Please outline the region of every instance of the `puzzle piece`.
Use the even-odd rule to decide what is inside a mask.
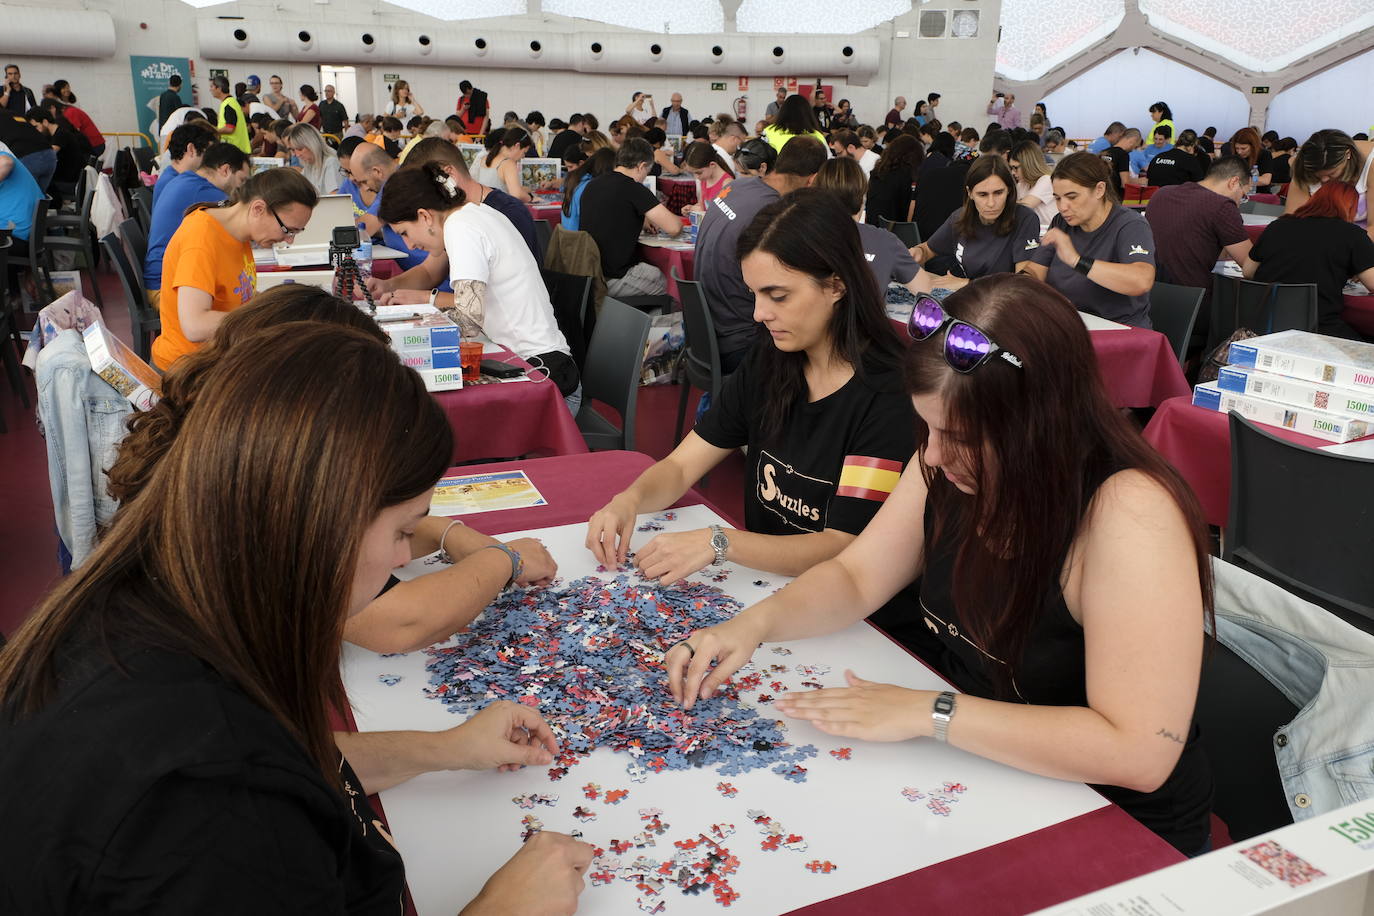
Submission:
[[[596,812],[582,806],[576,806],[571,814],[576,818],[584,822],[595,820],[597,816]]]
[[[793,653],[791,649],[781,646],[772,646],[772,652],[777,655],[784,656],[789,656]]]
[[[942,797],[936,797],[930,799],[925,806],[934,813],[938,815],[948,817],[951,812],[950,801]]]
[[[738,791],[732,784],[725,782],[719,782],[716,787],[717,791],[725,797],[732,798],[736,796]]]
[[[607,804],[616,805],[629,795],[629,791],[624,789],[607,790],[604,796],[604,800]]]
[[[908,801],[913,802],[926,798],[926,794],[913,787],[905,787],[901,793]]]
[[[382,674],[377,677],[379,682],[386,686],[394,686],[403,680],[403,676],[392,674]]]
[[[814,874],[819,873],[828,874],[839,867],[829,861],[814,860],[808,863],[804,866]]]
[[[583,787],[583,791],[586,798],[593,800],[595,800],[599,797],[601,789],[600,784],[588,783]]]
[[[851,760],[852,749],[848,747],[843,747],[841,748],[833,749],[829,752],[831,756],[838,760]]]

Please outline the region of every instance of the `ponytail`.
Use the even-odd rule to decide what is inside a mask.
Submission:
[[[391,224],[413,221],[420,210],[448,212],[466,204],[466,195],[453,178],[446,173],[441,162],[431,161],[418,166],[403,168],[389,178],[377,216],[383,221]]]
[[[734,167],[722,159],[714,145],[706,141],[696,141],[688,145],[684,158],[684,164],[691,168],[704,168],[714,162],[728,175],[732,178],[736,177]]]

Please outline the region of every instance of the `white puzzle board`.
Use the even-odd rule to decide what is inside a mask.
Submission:
[[[871,885],[1062,822],[1108,804],[1087,786],[1027,774],[926,739],[896,743],[870,743],[829,736],[807,723],[788,722],[788,737],[795,745],[814,744],[819,754],[806,762],[807,782],[796,784],[765,768],[726,778],[709,769],[651,772],[644,783],[632,782],[624,769],[632,757],[603,748],[582,759],[559,781],[550,781],[543,766],[514,773],[452,772],[427,774],[383,792],[381,798],[420,916],[453,916],[521,845],[522,816],[534,813],[549,831],[582,831],[585,840],[600,846],[641,833],[640,807],[658,807],[670,828],[651,848],[631,848],[618,857],[625,866],[641,855],[660,861],[673,857],[675,841],[694,837],[718,823],[734,824],[736,832],[721,843],[741,860],[729,883],[742,897],[726,909],[708,892],[690,897],[668,882],[659,896],[666,914],[782,913]],[[341,668],[360,731],[451,728],[463,720],[438,701],[425,698],[427,656],[420,651],[387,658],[346,643]],[[861,622],[833,635],[784,644],[793,654],[780,657],[766,644],[753,657],[760,669],[780,662],[790,670],[776,678],[801,690],[796,665],[829,664],[831,673],[814,679],[828,686],[843,686],[846,667],[867,679],[921,689],[944,689],[942,680],[868,624]],[[559,564],[559,575],[567,580],[595,573],[596,561],[584,547],[585,523],[503,535],[541,538]],[[585,887],[577,912],[585,915],[639,913],[633,883],[618,879],[609,885]],[[790,580],[729,564],[730,578],[718,586],[748,607]],[[763,836],[746,814],[758,808],[809,843],[806,851],[760,849]],[[927,792],[953,780],[968,787],[946,817],[902,796],[904,786]],[[706,507],[680,508],[665,530],[694,530],[723,521]],[[585,799],[581,787],[590,782],[630,792],[617,806]],[[525,793],[558,794],[557,806],[521,809],[510,799]],[[816,858],[839,866],[828,874],[813,874],[803,866]],[[421,558],[398,572],[401,579],[433,567]],[[583,824],[571,812],[580,804],[597,811],[597,819]],[[728,799],[715,790],[718,782],[730,782],[739,793]],[[850,760],[836,760],[828,751],[851,746]],[[637,550],[656,533],[636,533],[631,545]],[[390,687],[378,680],[384,674],[402,677]]]

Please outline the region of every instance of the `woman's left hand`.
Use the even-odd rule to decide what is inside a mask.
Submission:
[[[481,710],[460,726],[441,733],[443,768],[451,769],[515,771],[526,765],[544,765],[550,763],[559,750],[557,742],[549,726],[535,709],[510,701],[498,701]]]
[[[711,532],[708,528],[682,532],[664,532],[653,538],[636,554],[635,562],[643,576],[659,580],[664,585],[671,584],[705,568],[714,560],[715,553],[710,544]]]
[[[876,741],[899,741],[929,735],[931,727],[930,708],[931,692],[866,681],[846,669],[847,688],[830,688],[805,692],[789,692],[778,697],[773,704],[788,717],[809,721],[824,732],[838,736]]]

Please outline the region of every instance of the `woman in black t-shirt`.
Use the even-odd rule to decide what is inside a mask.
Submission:
[[[926,158],[921,146],[915,138],[905,135],[900,135],[884,149],[869,178],[865,210],[867,224],[881,226],[880,217],[894,222],[909,222],[912,218],[913,188],[917,173]]]
[[[1259,134],[1254,128],[1246,127],[1237,131],[1228,143],[1223,145],[1222,156],[1234,155],[1246,160],[1252,170],[1258,169],[1258,188],[1265,192],[1273,181],[1272,157],[1269,151],[1262,146]]]
[[[874,683],[847,672],[848,687],[790,692],[774,701],[780,711],[844,738],[892,742],[929,737],[1029,772],[1098,785],[1111,799],[1186,854],[1202,852],[1208,839],[1212,780],[1192,719],[1200,678],[1205,620],[1213,609],[1207,528],[1192,490],[1109,402],[1088,334],[1069,300],[1033,278],[1004,274],[971,284],[940,303],[924,299],[913,313],[905,378],[920,420],[918,457],[872,522],[848,549],[724,624],[695,632],[665,657],[671,692],[689,708],[738,670],[762,643],[834,633],[857,621],[919,576],[924,635],[914,649],[960,690],[960,695]]]
[[[949,265],[950,277],[940,280],[938,286],[954,289],[988,274],[1023,271],[1038,246],[1040,235],[1040,219],[1035,211],[1017,203],[1016,181],[1005,158],[989,154],[980,157],[969,167],[964,180],[964,202],[929,239],[913,249],[913,255],[923,266],[939,259],[939,265]]]
[[[1352,222],[1359,197],[1358,191],[1345,181],[1333,180],[1322,185],[1305,204],[1293,213],[1282,216],[1266,227],[1256,242],[1244,267],[1245,277],[1267,283],[1316,284],[1318,300],[1318,333],[1359,340],[1364,337],[1342,319],[1344,284],[1352,277],[1357,277],[1367,288],[1374,289],[1374,242],[1365,231]]]
[[[661,533],[639,549],[634,561],[644,575],[670,583],[725,559],[760,570],[793,576],[836,554],[862,530],[889,494],[914,449],[914,417],[897,375],[902,347],[890,327],[852,215],[834,194],[813,188],[797,191],[761,210],[741,236],[737,248],[744,280],[755,294],[754,318],[765,327],[744,363],[724,381],[703,418],[669,456],[653,466],[590,518],[585,546],[610,567],[626,561],[638,514],[666,509],[734,450],[747,445],[745,528]]]
[[[0,858],[26,867],[0,870],[0,898],[12,912],[401,914],[404,891],[403,863],[364,797],[428,770],[495,767],[550,761],[558,745],[537,712],[515,703],[492,704],[455,730],[333,735],[328,720],[345,705],[338,669],[344,620],[372,601],[393,568],[410,559],[409,541],[451,456],[453,439],[443,412],[385,342],[359,329],[296,321],[250,336],[207,371],[203,389],[180,418],[172,443],[138,496],[121,508],[95,551],[42,602],[0,655],[0,809],[6,811]],[[496,873],[467,912],[572,911],[593,850],[569,837],[544,832]]]

